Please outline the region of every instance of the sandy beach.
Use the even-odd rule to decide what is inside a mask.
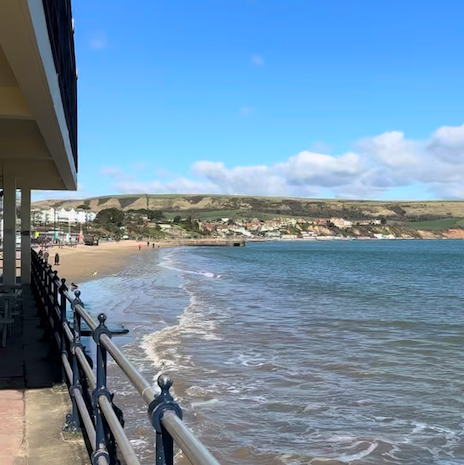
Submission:
[[[87,246],[80,244],[75,247],[64,246],[61,248],[57,246],[48,247],[49,257],[49,261],[52,265],[53,269],[58,271],[58,277],[66,279],[67,284],[74,283],[78,285],[89,281],[107,276],[122,270],[131,258],[138,254],[145,253],[158,253],[159,248],[172,247],[173,244],[157,242],[153,250],[151,242],[149,247],[145,242],[141,243],[141,250],[139,250],[139,242],[128,240],[129,241],[111,242],[103,242],[96,246]],[[54,266],[54,257],[57,252],[60,257],[60,265]]]

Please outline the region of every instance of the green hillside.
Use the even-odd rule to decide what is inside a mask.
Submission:
[[[178,214],[205,219],[215,219],[219,217],[255,217],[267,219],[277,216],[288,216],[314,218],[342,217],[346,219],[378,218],[383,217],[391,221],[410,223],[415,221],[417,228],[438,229],[454,226],[463,226],[464,210],[464,201],[432,201],[398,202],[295,198],[245,196],[156,194],[129,194],[106,196],[75,200],[50,200],[33,203],[33,208],[46,208],[53,207],[76,208],[80,205],[84,205],[97,212],[106,208],[116,207],[125,211],[145,208],[163,211],[168,217]]]

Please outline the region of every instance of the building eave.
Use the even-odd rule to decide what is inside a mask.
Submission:
[[[77,169],[74,157],[57,74],[56,70],[42,1],[34,0],[0,0],[0,42],[9,64],[14,74],[28,109],[36,123],[45,144],[60,176],[62,181],[62,188],[69,190],[77,190]]]

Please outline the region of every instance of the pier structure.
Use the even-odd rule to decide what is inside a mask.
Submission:
[[[67,393],[54,391],[55,365],[49,357],[50,342],[44,338],[31,288],[31,190],[76,190],[78,163],[77,134],[77,73],[74,46],[74,24],[70,0],[0,0],[0,205],[3,217],[3,225],[0,246],[1,262],[0,291],[0,464],[5,465],[33,465],[67,463],[83,464],[88,462],[83,441],[63,443],[61,436],[62,415],[68,408]],[[20,195],[20,216],[16,206]]]
[[[5,330],[7,344],[0,349],[0,464],[5,465],[52,465],[66,463],[81,465],[140,465],[140,461],[124,431],[124,413],[118,406],[118,400],[108,388],[107,377],[107,361],[110,356],[140,395],[140,402],[146,404],[147,420],[153,427],[153,465],[173,465],[175,444],[192,465],[220,465],[214,457],[184,424],[182,408],[169,392],[174,381],[166,375],[158,376],[158,388],[153,387],[131,363],[112,339],[115,334],[106,323],[106,315],[100,312],[97,319],[87,312],[79,290],[71,291],[50,265],[31,249],[31,283],[21,285],[21,305],[14,307],[12,323]],[[83,336],[92,337],[96,347],[95,354],[83,342]]]
[[[16,283],[17,273],[16,243],[21,243],[20,272],[21,282],[27,284],[30,280],[30,212],[31,190],[76,190],[78,161],[77,142],[77,74],[74,49],[74,22],[72,16],[70,0],[0,0],[0,181],[3,204],[3,258],[2,283],[10,285]],[[21,228],[17,232],[17,216],[16,201],[18,192],[21,196]]]

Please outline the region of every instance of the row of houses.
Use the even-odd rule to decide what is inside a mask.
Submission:
[[[381,219],[365,219],[350,221],[342,218],[333,217],[329,219],[322,218],[316,219],[312,221],[312,224],[324,226],[330,223],[337,227],[341,229],[350,228],[354,226],[373,225],[381,225]]]
[[[62,223],[71,224],[85,224],[94,221],[96,217],[96,213],[91,211],[85,210],[66,209],[62,208],[58,209],[52,208],[41,210],[31,210],[31,217],[33,224],[49,224],[54,223],[58,224]]]
[[[249,231],[258,231],[278,229],[285,227],[293,227],[304,224],[308,225],[325,226],[331,224],[341,229],[365,225],[381,225],[381,219],[364,219],[351,221],[343,218],[331,217],[333,218],[319,218],[311,220],[302,218],[298,219],[292,218],[275,218],[263,221],[258,219],[246,220],[232,220],[228,218],[223,218],[216,221],[204,221],[200,223],[202,228],[211,230],[230,229],[231,225],[242,227]]]

